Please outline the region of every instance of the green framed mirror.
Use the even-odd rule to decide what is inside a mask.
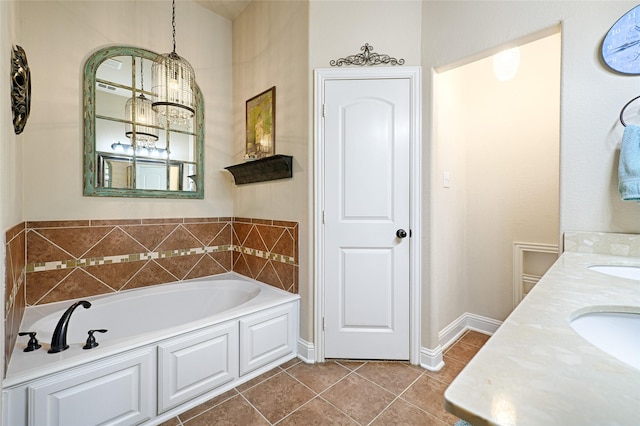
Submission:
[[[98,50],[89,57],[85,64],[83,80],[84,136],[84,196],[204,199],[204,102],[198,86],[194,82],[195,110],[192,118],[180,123],[166,122],[142,107],[153,100],[151,69],[159,54],[141,48],[122,46],[113,46]]]

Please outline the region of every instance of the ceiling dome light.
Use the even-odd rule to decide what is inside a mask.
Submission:
[[[175,0],[173,0],[172,18],[173,36],[173,52],[159,55],[152,68],[152,91],[156,99],[152,104],[153,110],[166,122],[179,125],[189,124],[189,120],[195,115],[195,97],[194,93],[195,75],[193,68],[187,61],[176,53],[175,28]]]
[[[520,59],[519,47],[509,49],[505,50],[498,53],[493,56],[493,68],[496,78],[500,81],[507,81],[514,78],[518,70]]]

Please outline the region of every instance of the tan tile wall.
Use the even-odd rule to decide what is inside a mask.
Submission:
[[[15,343],[26,304],[24,295],[25,277],[25,259],[26,255],[25,224],[24,222],[9,229],[5,234],[6,240],[6,251],[5,268],[6,272],[5,285],[5,339],[4,343],[5,363],[5,373],[9,362],[11,351]]]
[[[233,221],[233,239],[234,243],[233,262],[233,271],[271,285],[293,293],[298,293],[298,224],[294,222],[243,218],[235,217]]]
[[[208,218],[117,220],[94,220],[29,222],[18,225],[7,232],[7,269],[5,333],[5,359],[8,364],[10,350],[14,345],[25,306],[43,304],[200,277],[233,271],[293,293],[298,292],[298,223],[285,221],[242,218]]]

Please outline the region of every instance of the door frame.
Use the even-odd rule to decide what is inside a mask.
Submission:
[[[325,245],[323,228],[324,194],[324,129],[323,120],[324,86],[327,80],[368,79],[409,79],[411,88],[410,161],[410,180],[409,184],[410,208],[410,269],[409,273],[410,297],[410,363],[420,364],[421,308],[421,206],[422,175],[421,170],[422,153],[421,104],[421,67],[381,67],[359,69],[355,68],[322,68],[314,70],[314,145],[313,222],[315,246],[313,261],[314,265],[314,341],[316,362],[323,362],[325,345],[324,338],[323,321],[325,309],[324,255]]]

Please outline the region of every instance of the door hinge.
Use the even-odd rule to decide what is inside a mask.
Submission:
[[[322,320],[322,331],[325,331],[325,317],[323,317]]]
[[[326,108],[325,109],[325,104],[322,104],[322,117],[325,118]]]
[[[322,214],[322,224],[325,224],[325,212],[323,209]]]

